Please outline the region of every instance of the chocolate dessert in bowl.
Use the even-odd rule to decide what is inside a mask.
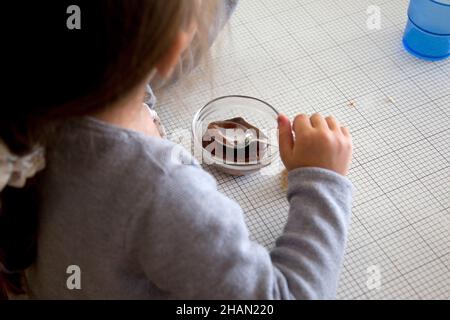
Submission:
[[[202,163],[214,166],[226,173],[239,176],[256,172],[272,163],[278,154],[277,123],[278,111],[264,101],[255,98],[244,96],[225,96],[213,100],[198,111],[194,117],[192,125],[194,144],[194,152]]]

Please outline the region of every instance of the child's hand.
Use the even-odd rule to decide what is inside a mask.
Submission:
[[[288,171],[298,168],[305,167],[317,167],[331,170],[345,176],[348,172],[352,156],[352,141],[351,136],[347,128],[343,128],[335,118],[331,117],[323,118],[320,114],[315,114],[311,118],[305,115],[300,115],[296,117],[292,127],[290,121],[285,115],[280,115],[278,119],[279,125],[279,141],[281,158]],[[294,139],[292,130],[296,134]]]

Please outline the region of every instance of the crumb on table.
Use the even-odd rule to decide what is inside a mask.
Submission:
[[[351,107],[356,107],[357,105],[356,101],[355,100],[351,100],[348,102],[348,106]]]

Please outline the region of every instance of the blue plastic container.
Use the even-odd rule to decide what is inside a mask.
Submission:
[[[405,49],[413,55],[422,59],[434,61],[441,60],[450,57],[450,0],[411,0],[408,12],[408,20],[405,31],[403,42]]]

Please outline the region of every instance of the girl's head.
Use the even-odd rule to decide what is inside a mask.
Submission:
[[[69,118],[94,114],[112,106],[129,97],[146,83],[155,72],[164,78],[169,76],[187,48],[202,52],[206,51],[208,46],[208,29],[221,8],[219,0],[131,0],[63,1],[46,3],[39,1],[27,4],[27,8],[12,8],[7,11],[13,21],[9,26],[15,33],[1,46],[6,49],[7,60],[10,72],[2,73],[9,85],[6,100],[15,104],[0,108],[0,138],[13,154],[20,156],[28,154],[36,144],[47,145],[49,133],[60,123]],[[0,211],[0,268],[20,272],[12,274],[0,270],[0,294],[3,288],[15,292],[20,292],[22,288],[21,272],[34,262],[37,206],[31,180],[25,189],[7,187],[1,192]],[[81,29],[69,30],[66,24],[68,7],[76,3],[81,11]]]

